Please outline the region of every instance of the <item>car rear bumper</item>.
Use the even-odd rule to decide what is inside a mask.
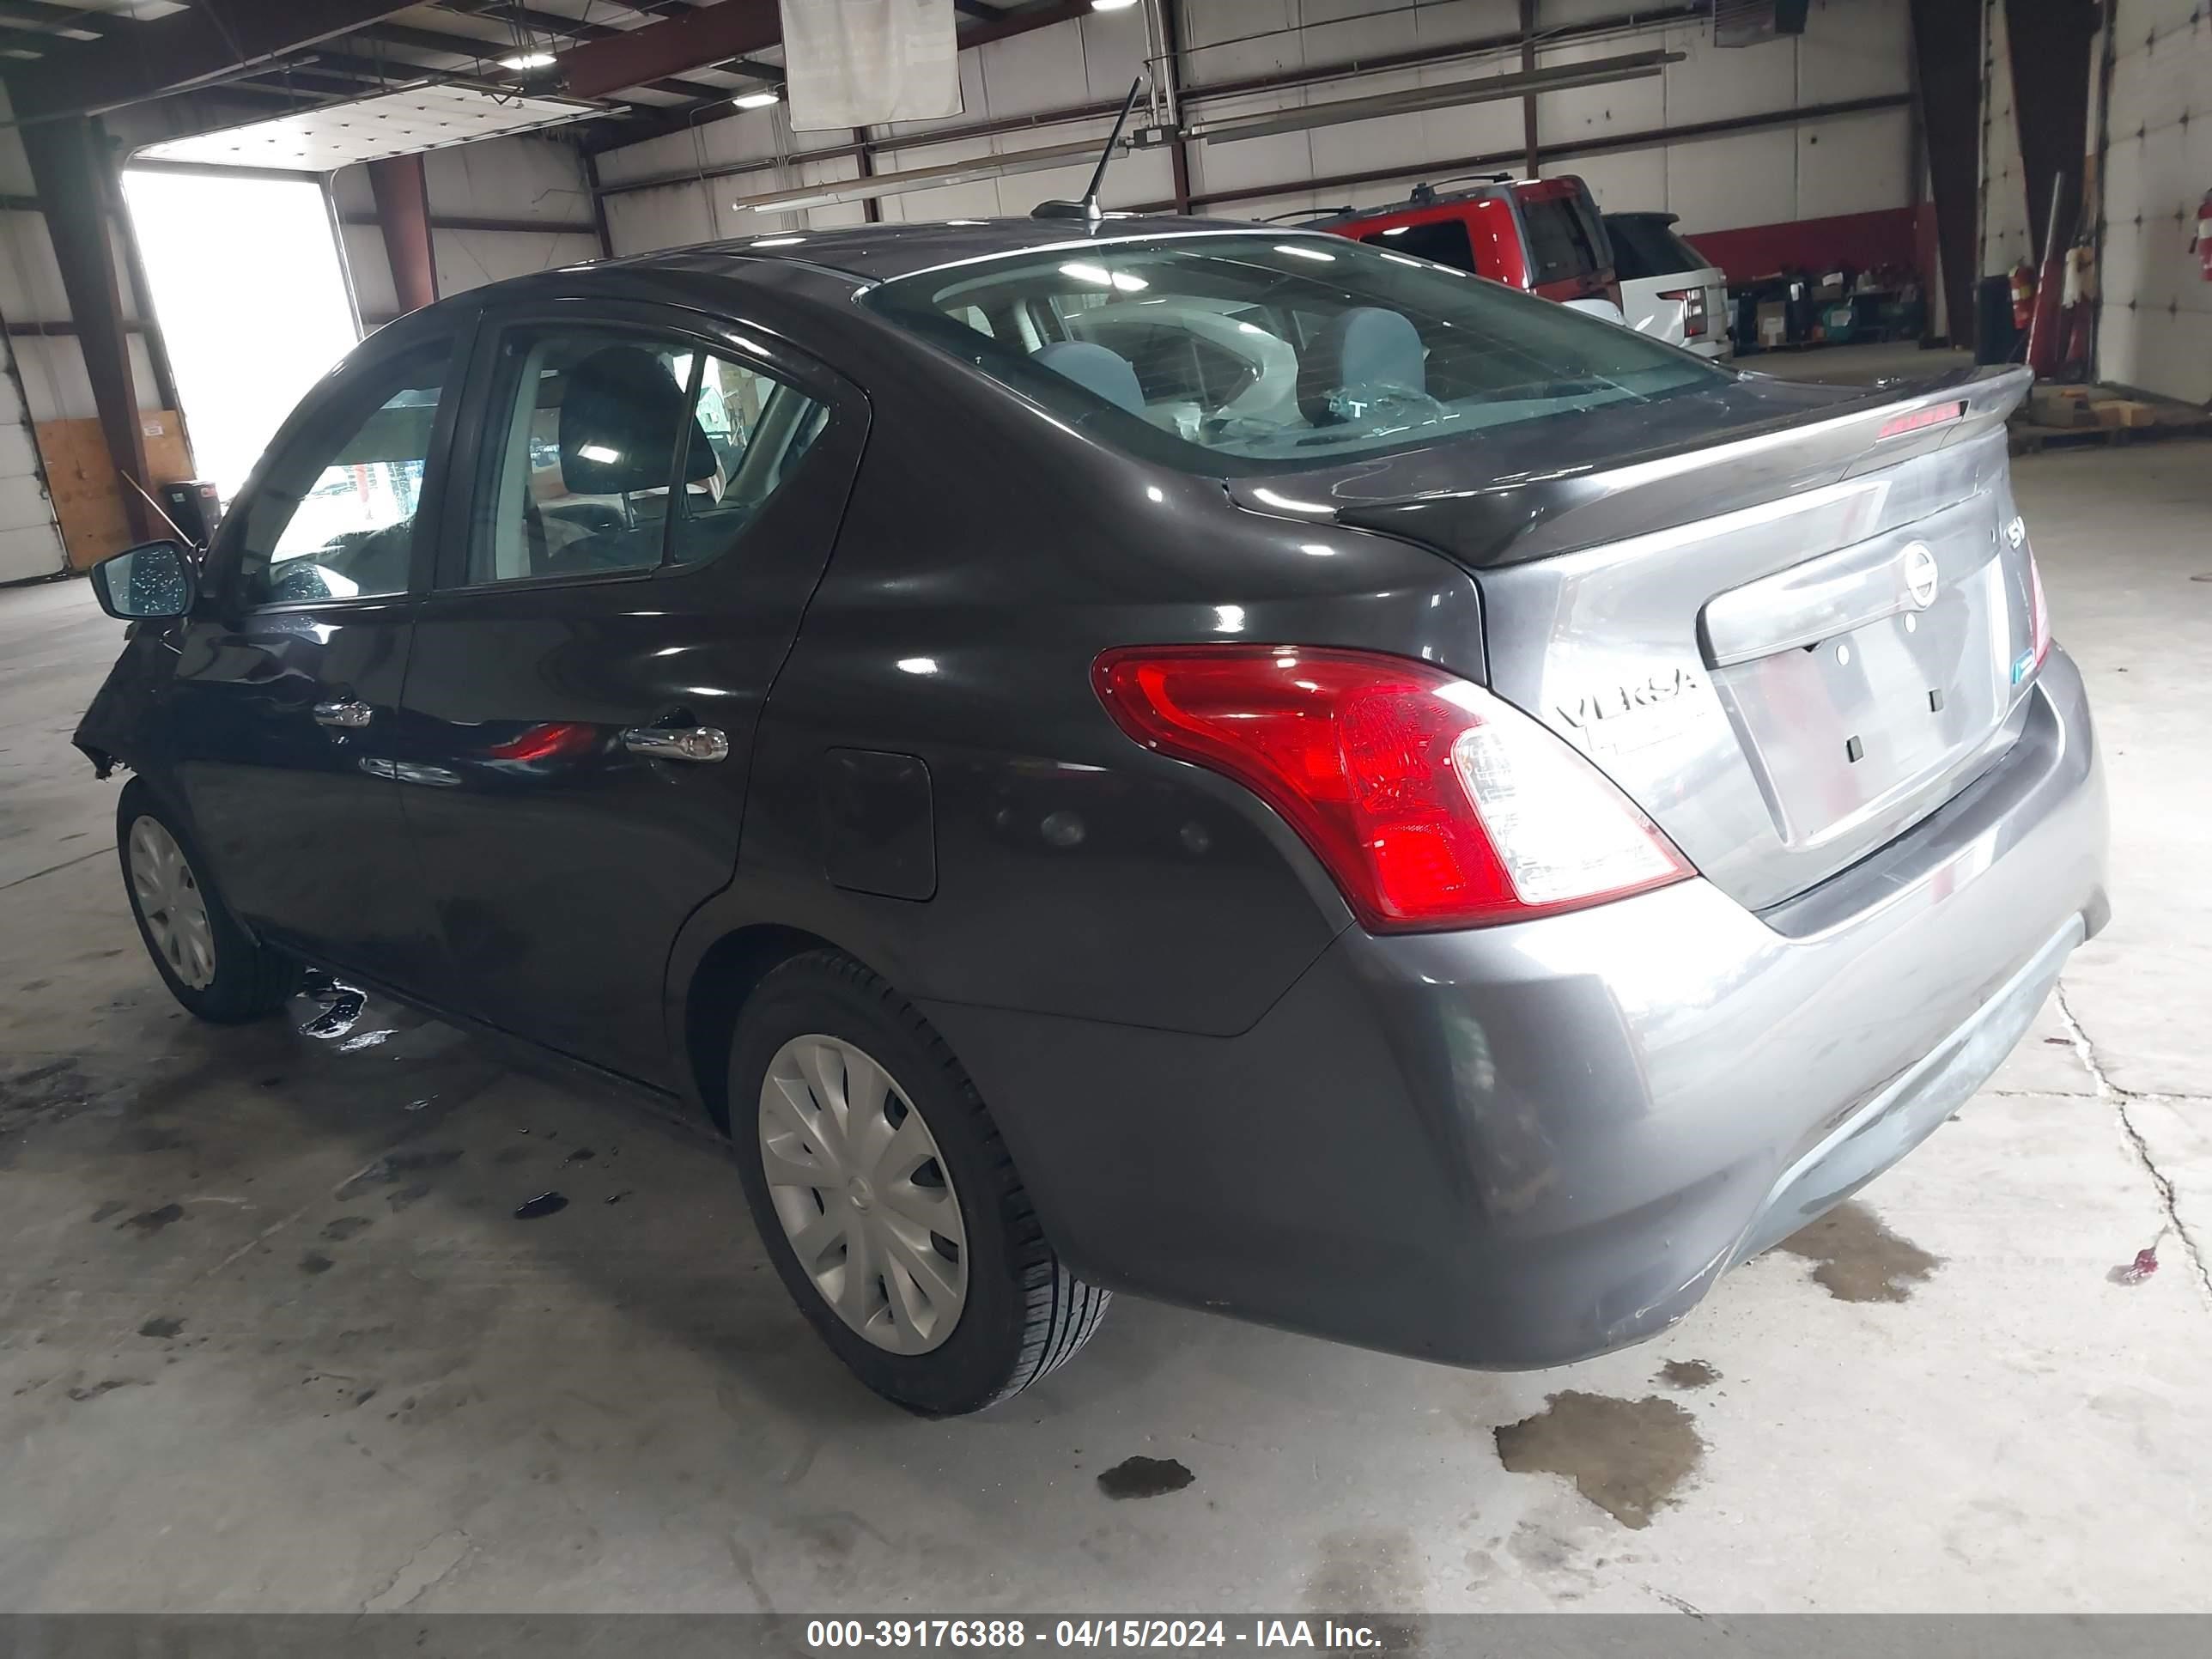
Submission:
[[[2104,790],[2079,673],[2055,652],[2036,686],[2024,736],[1993,769],[1900,840],[1797,900],[1755,915],[1699,879],[1582,912],[1482,931],[1383,938],[1347,930],[1253,1029],[1229,1039],[939,1004],[928,1009],[992,1104],[1051,1237],[1079,1269],[1108,1284],[1344,1340],[1460,1364],[1510,1370],[1561,1363],[1654,1335],[1686,1314],[1725,1268],[1787,1236],[1906,1153],[1972,1095],[2027,1030],[2072,948],[2106,920]]]

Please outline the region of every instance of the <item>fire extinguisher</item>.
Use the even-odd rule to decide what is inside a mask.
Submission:
[[[2087,375],[2091,347],[2092,320],[2095,313],[2098,293],[2094,250],[2087,244],[2079,244],[2068,251],[2063,289],[2063,313],[2062,365],[2067,379],[2083,379]]]
[[[2208,191],[2201,203],[2197,226],[2195,246],[2200,261],[2200,272],[2204,281],[2212,282],[2212,191]]]
[[[2030,324],[2037,288],[2036,276],[2033,269],[2026,259],[2016,262],[2009,275],[2009,289],[2015,333],[2026,332]]]

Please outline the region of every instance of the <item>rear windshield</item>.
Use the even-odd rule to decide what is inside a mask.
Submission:
[[[896,279],[867,292],[864,303],[1067,421],[1121,448],[1193,472],[1218,475],[1297,470],[1504,426],[1565,418],[1607,405],[1664,399],[1728,381],[1729,373],[1612,324],[1437,264],[1332,236],[1233,234],[1085,245],[983,260]]]
[[[1623,280],[1663,276],[1706,268],[1710,263],[1692,246],[1674,232],[1667,218],[1640,216],[1607,216],[1605,223],[1613,255],[1617,276]]]
[[[1586,201],[1577,197],[1550,196],[1534,198],[1523,195],[1519,203],[1528,240],[1532,287],[1587,276],[1609,264],[1607,243],[1597,216]]]

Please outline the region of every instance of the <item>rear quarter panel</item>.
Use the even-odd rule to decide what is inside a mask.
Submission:
[[[1136,746],[1107,716],[1090,684],[1092,660],[1109,646],[1206,640],[1359,647],[1429,659],[1479,678],[1481,635],[1474,580],[1438,556],[1387,537],[1265,520],[1232,507],[1218,483],[1130,461],[915,341],[853,341],[838,366],[867,388],[875,410],[867,450],[837,546],[763,717],[737,883],[686,935],[693,961],[720,930],[765,922],[802,929],[852,950],[910,996],[1216,1034],[1246,1030],[1351,920],[1340,896],[1285,826],[1240,787]],[[824,875],[823,801],[835,748],[915,756],[927,766],[933,818],[935,890],[925,902],[838,888]]]

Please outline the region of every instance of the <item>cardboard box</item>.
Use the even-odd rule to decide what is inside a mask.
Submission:
[[[1778,347],[1786,343],[1787,307],[1784,301],[1761,302],[1757,307],[1756,317],[1758,342],[1762,348]]]
[[[2089,400],[2090,388],[2082,386],[2058,385],[2037,386],[2031,394],[2028,409],[2029,418],[2039,426],[2064,428],[2097,425],[2100,418]]]
[[[2152,426],[2157,422],[2154,407],[2137,400],[2114,399],[2094,404],[2092,408],[2096,422],[2103,427],[2130,429]]]

